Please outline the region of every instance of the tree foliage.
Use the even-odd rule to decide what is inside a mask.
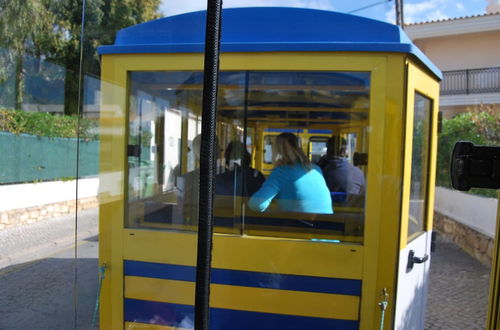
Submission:
[[[75,116],[65,116],[53,115],[49,113],[39,112],[27,112],[12,110],[0,109],[0,131],[7,132],[18,135],[25,134],[47,137],[74,138],[78,137],[78,132],[77,127],[80,128],[79,137],[84,140],[97,140],[97,122],[82,118],[80,120]]]
[[[470,141],[477,145],[500,145],[500,110],[491,105],[482,105],[477,109],[470,112],[466,112],[459,114],[451,119],[443,119],[443,129],[439,136],[438,144],[437,185],[447,187],[451,187],[450,171],[452,150],[457,141]],[[471,193],[492,197],[496,197],[496,192],[491,190],[481,189],[472,189]]]
[[[96,51],[98,46],[113,43],[117,31],[128,26],[151,20],[159,17],[158,10],[160,0],[143,0],[139,1],[127,0],[87,0],[85,9],[84,34],[81,39],[82,9],[82,0],[60,0],[53,10],[68,38],[59,56],[53,60],[67,68],[65,92],[65,114],[75,114],[78,108],[77,99],[79,82],[80,48],[80,40],[82,40],[83,61],[82,65],[83,73],[100,76],[100,62]]]
[[[21,53],[35,55],[41,54],[44,50],[53,46],[61,36],[54,27],[54,14],[51,10],[51,0],[19,0],[15,1],[9,0],[0,0],[0,10],[1,14],[0,19],[0,46],[11,50],[17,53]]]
[[[0,82],[5,81],[8,77],[9,73],[14,72],[15,78],[15,107],[20,109],[23,99],[22,91],[24,86],[23,59],[25,55],[30,55],[39,58],[47,53],[48,49],[55,49],[58,42],[61,38],[61,34],[53,26],[54,16],[50,9],[50,0],[19,0],[15,1],[7,0],[0,0],[0,40],[0,47],[9,50],[2,53],[2,58],[4,65],[0,66]]]
[[[137,24],[160,17],[158,11],[160,0],[87,0],[84,14],[85,20],[82,39],[82,22],[83,0],[0,0],[0,47],[7,49],[11,57],[7,59],[8,64],[0,68],[0,84],[7,73],[17,70],[16,97],[16,108],[20,109],[22,104],[23,76],[23,56],[27,55],[58,64],[66,69],[65,86],[65,113],[72,114],[77,112],[78,104],[80,57],[80,44],[82,40],[83,59],[82,66],[83,74],[100,75],[100,65],[96,50],[98,46],[113,43],[117,31],[128,26]]]

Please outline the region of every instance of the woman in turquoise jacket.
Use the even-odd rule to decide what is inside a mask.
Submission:
[[[259,190],[253,194],[249,201],[249,207],[255,211],[264,212],[269,206],[272,200],[276,199],[278,207],[283,211],[325,214],[332,214],[333,210],[330,192],[327,186],[321,170],[318,166],[312,164],[300,148],[297,137],[291,133],[283,133],[277,136],[275,145],[273,147],[274,159],[275,167],[268,178],[263,184]]]

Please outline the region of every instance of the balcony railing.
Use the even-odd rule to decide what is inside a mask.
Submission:
[[[482,93],[493,93],[500,92],[500,67],[496,67],[492,68],[473,69],[450,71],[444,71],[440,89],[441,95],[475,94]]]

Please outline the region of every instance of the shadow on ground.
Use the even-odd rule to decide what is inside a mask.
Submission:
[[[20,330],[31,329],[65,330],[70,329],[91,329],[98,281],[98,260],[94,258],[79,258],[75,260],[71,258],[49,258],[41,260],[8,267],[0,271],[0,329]]]

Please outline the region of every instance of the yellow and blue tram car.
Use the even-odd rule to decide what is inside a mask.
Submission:
[[[210,309],[210,329],[423,329],[430,254],[436,154],[439,70],[414,46],[398,26],[337,12],[292,8],[237,8],[224,10],[223,17],[217,115],[217,165]],[[203,119],[201,115],[205,11],[163,18],[119,31],[115,44],[99,48],[102,59],[102,87],[100,180],[100,264],[106,267],[100,302],[100,325],[102,329],[193,329],[199,170],[199,137]],[[326,141],[334,135],[346,141],[347,161],[361,169],[366,183],[363,191],[342,200],[333,199],[334,214],[289,213],[272,206],[264,213],[248,208],[249,191],[234,189],[232,194],[217,193],[222,175],[232,172],[227,150],[232,141],[244,145],[246,165],[267,177],[272,168],[273,137],[282,132],[295,132],[312,162],[326,154]],[[236,174],[232,182],[235,186],[249,186]],[[364,155],[362,162],[354,163],[355,155]]]

